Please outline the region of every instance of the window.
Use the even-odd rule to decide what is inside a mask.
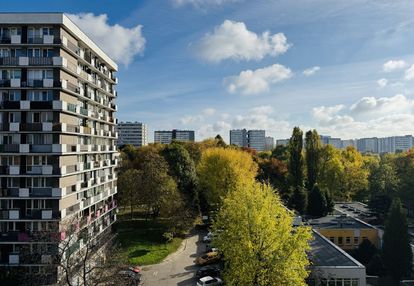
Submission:
[[[338,237],[338,244],[341,245],[343,244],[343,237]]]
[[[40,48],[29,48],[28,51],[28,57],[40,57]]]
[[[21,28],[19,27],[11,27],[10,30],[10,35],[21,35]]]
[[[1,29],[0,27],[0,38],[3,39],[10,39],[10,29],[6,27],[2,27]]]
[[[51,49],[42,49],[42,56],[45,57],[53,57],[53,50]]]
[[[42,30],[43,35],[53,35],[53,28],[49,27],[43,27]]]
[[[335,243],[335,238],[334,237],[330,237],[329,240],[333,243]]]
[[[349,244],[347,245],[351,244],[351,238],[350,237],[346,237],[346,244]]]
[[[0,57],[2,58],[6,57],[10,57],[10,49],[6,48],[0,48]]]
[[[20,121],[20,112],[10,112],[9,115],[9,122],[14,123],[19,123]]]
[[[28,134],[27,139],[27,143],[30,144],[38,145],[47,144],[52,144],[52,134]]]
[[[354,237],[354,245],[358,245],[359,243],[359,237]]]
[[[50,90],[30,90],[32,91],[28,91],[28,100],[33,101],[51,101],[53,97],[53,92]]]

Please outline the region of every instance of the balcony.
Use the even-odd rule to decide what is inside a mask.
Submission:
[[[10,175],[19,175],[20,173],[20,166],[16,165],[15,166],[11,165],[9,166],[7,166],[7,173]]]
[[[20,210],[18,209],[12,209],[8,210],[4,210],[0,211],[0,219],[18,220],[20,217]]]
[[[12,253],[14,254],[9,254],[9,264],[14,265],[18,265],[19,263],[19,254],[17,253]]]
[[[49,66],[53,65],[53,58],[49,57],[29,57],[29,65],[32,66]]]
[[[5,145],[0,145],[0,152],[11,153],[16,153],[20,151],[20,145],[18,144],[3,144]]]
[[[52,175],[53,173],[53,166],[51,165],[30,165],[26,166],[26,173],[32,175]]]
[[[52,144],[33,144],[31,145],[30,146],[30,152],[37,153],[48,153],[52,152]]]

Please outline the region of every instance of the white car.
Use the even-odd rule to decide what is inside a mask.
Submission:
[[[222,280],[218,278],[214,278],[210,276],[206,276],[198,280],[197,284],[195,285],[200,286],[216,286],[223,285],[223,284]]]

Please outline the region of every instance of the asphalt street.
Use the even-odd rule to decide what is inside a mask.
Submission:
[[[204,254],[206,247],[201,241],[206,232],[196,231],[183,241],[183,242],[179,249],[174,253],[169,256],[162,262],[155,265],[146,266],[142,267],[143,281],[141,285],[150,286],[171,286],[175,285],[182,286],[192,286],[196,285],[196,280],[194,277],[196,271],[199,267],[194,264],[194,261],[197,256]]]

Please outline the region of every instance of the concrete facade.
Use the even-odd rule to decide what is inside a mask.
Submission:
[[[38,239],[40,233],[50,233],[64,241],[70,232],[66,222],[75,221],[78,229],[87,229],[97,242],[102,234],[108,231],[116,219],[116,202],[114,198],[117,191],[116,183],[117,153],[115,143],[117,136],[115,129],[116,93],[115,89],[117,65],[63,13],[1,13],[0,18],[1,35],[0,48],[5,52],[0,59],[1,78],[0,83],[0,155],[2,163],[0,174],[1,185],[0,204],[0,267],[20,267],[28,274],[41,272],[42,266],[49,266],[52,248],[43,247],[51,242],[45,238]],[[48,274],[51,281],[57,277],[57,269]],[[74,245],[72,250],[76,251],[82,245]],[[39,256],[39,249],[43,249]]]

